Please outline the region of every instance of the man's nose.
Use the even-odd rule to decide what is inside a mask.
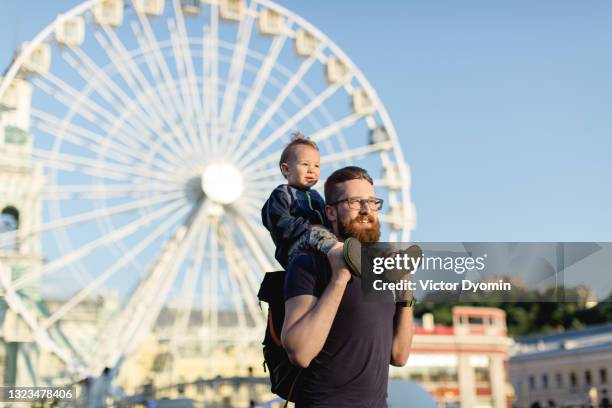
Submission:
[[[360,206],[360,214],[367,214],[371,211],[368,204],[364,201],[361,201],[359,202]]]

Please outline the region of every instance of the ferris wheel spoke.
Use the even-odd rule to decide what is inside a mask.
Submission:
[[[256,327],[264,325],[264,320],[263,315],[256,305],[256,290],[257,282],[253,282],[254,279],[251,270],[251,266],[246,264],[241,257],[237,253],[236,248],[240,248],[233,239],[225,224],[220,224],[220,243],[224,250],[229,272],[228,276],[234,289],[232,295],[235,300],[235,306],[240,309],[239,326],[248,327],[244,309],[246,308],[250,315],[252,320]],[[239,298],[236,289],[240,292],[242,300]]]
[[[141,31],[136,28],[136,24],[131,27],[135,33],[141,49],[146,50],[152,50],[154,58],[151,57],[150,52],[143,52],[150,71],[154,78],[165,83],[174,83],[174,78],[170,71],[166,60],[162,54],[159,44],[156,39],[155,35],[146,16],[138,14],[140,24],[144,32],[144,38],[142,38]],[[168,99],[172,101],[171,105],[173,116],[182,118],[183,124],[188,124],[189,121],[186,115],[186,109],[184,109],[184,103],[179,96],[174,86],[167,91]],[[161,71],[162,77],[160,80],[158,72]]]
[[[232,119],[233,119],[236,100],[244,69],[246,54],[251,35],[254,19],[256,5],[256,1],[251,1],[245,18],[241,19],[238,30],[237,39],[233,52],[228,75],[228,83],[226,86],[222,101],[220,120],[221,131],[226,134],[230,131]],[[228,141],[225,141],[222,145],[226,145]]]
[[[183,197],[184,193],[167,194],[153,198],[148,198],[129,203],[119,205],[107,208],[103,208],[79,214],[65,218],[56,219],[44,224],[37,228],[29,229],[27,234],[22,238],[27,238],[43,232],[54,230],[65,229],[69,226],[91,221],[101,217],[114,215],[139,210],[165,202],[174,201]],[[0,239],[7,237],[13,237],[17,236],[17,231],[11,231],[6,233],[0,233]]]
[[[131,98],[109,77],[107,73],[91,60],[83,51],[78,48],[73,48],[72,51],[80,61],[71,63],[76,71],[80,73],[83,78],[102,95],[107,95],[107,101],[116,97],[118,101],[114,103],[110,101],[111,106],[121,106],[125,107],[122,113],[135,112],[132,116],[130,122],[134,124],[137,123],[139,129],[135,132],[138,136],[151,134],[158,135],[165,133],[162,129],[156,115],[152,114],[147,108],[140,97]],[[171,164],[178,164],[176,152],[172,151],[170,147],[164,145],[165,149],[160,152],[167,160]],[[160,145],[159,141],[154,138],[148,138],[141,142],[143,146]],[[87,66],[91,74],[89,75],[84,71],[83,66]],[[94,81],[89,81],[92,77],[98,79]],[[115,132],[106,132],[114,136]],[[144,120],[144,118],[149,118],[152,120]],[[139,137],[135,140],[140,140],[143,138]],[[65,57],[69,61],[71,58]],[[138,144],[133,147],[138,148]],[[132,141],[128,138],[127,142]],[[71,55],[66,53],[63,55]]]
[[[252,181],[264,179],[275,178],[277,179],[280,172],[279,168],[271,167],[270,168],[253,172],[253,170],[243,170],[248,175],[245,179]],[[277,161],[280,155],[277,155]]]
[[[261,205],[270,197],[270,193],[269,191],[257,190],[247,190],[242,194],[244,198],[253,202],[257,202],[262,204]]]
[[[250,119],[256,104],[261,96],[264,87],[268,81],[272,69],[284,45],[287,38],[287,34],[284,30],[281,35],[274,38],[266,56],[265,60],[258,71],[255,81],[242,107],[231,134],[232,138],[229,142],[227,151],[231,152],[235,150],[246,127]]]
[[[185,206],[174,214],[128,252],[123,255],[114,265],[95,278],[90,284],[82,289],[73,297],[50,316],[42,323],[42,327],[49,327],[64,316],[69,311],[81,302],[88,296],[95,291],[99,289],[102,284],[145,249],[154,241],[165,233],[183,217],[190,211],[190,208]]]
[[[66,136],[66,131],[63,124],[64,120],[56,118],[52,115],[44,114],[35,110],[34,116],[38,115],[42,122],[36,126],[52,135],[61,139]],[[95,123],[108,134],[113,135],[117,133],[112,127],[110,113],[106,112],[95,114],[88,108],[84,111],[79,110],[82,106],[76,108],[75,112],[92,123]],[[126,149],[115,145],[113,137],[101,137],[101,140],[97,140],[98,144],[116,150],[121,149],[121,155],[125,156],[125,153],[130,152],[130,149]],[[78,128],[78,134],[91,139],[96,139],[97,133],[72,125],[72,131]],[[60,94],[56,93],[55,98],[67,106],[71,106],[72,101],[69,96],[63,96]],[[102,124],[96,119],[101,116],[107,120],[107,124]],[[53,91],[39,84],[40,88],[51,94]],[[95,152],[101,150],[97,147],[92,147],[88,145],[89,149]],[[61,163],[59,163],[60,168],[71,167]],[[76,140],[72,141],[79,146],[84,144]],[[66,140],[73,137],[68,133]],[[58,133],[51,133],[55,128]],[[78,101],[83,98],[75,97]],[[141,135],[134,138],[141,139]],[[111,157],[118,158],[116,154]],[[143,144],[149,147],[149,145],[144,142]],[[137,159],[142,161],[142,156]],[[126,134],[132,134],[126,130]]]
[[[261,208],[267,197],[263,199],[253,196],[249,195],[245,195],[241,200],[241,204],[245,205],[239,208],[243,211],[247,213],[254,216],[258,220],[257,222],[261,223]],[[251,206],[253,209],[253,214],[249,213]],[[254,210],[258,208],[260,210]]]
[[[98,151],[91,149],[91,145],[96,146],[104,145],[113,152],[112,158],[119,160],[118,157],[125,156],[125,160],[126,164],[131,164],[135,161],[142,161],[142,155],[137,153],[143,147],[150,148],[159,145],[143,138],[140,134],[135,137],[122,138],[106,137],[98,133],[43,112],[36,109],[32,109],[31,113],[36,122],[34,125],[42,131],[59,139],[63,138],[70,142],[87,148],[93,151]],[[157,160],[150,163],[157,168],[176,174],[177,168],[166,165]],[[117,133],[108,128],[100,127],[108,131],[106,133],[112,135]],[[167,163],[174,163],[176,159],[171,156]],[[168,156],[165,150],[157,150],[162,155]],[[133,140],[139,140],[141,145],[136,144]],[[128,163],[128,156],[133,159]],[[150,149],[153,153],[156,150]]]
[[[115,119],[115,115],[103,108],[98,104],[93,101],[84,93],[80,93],[60,79],[50,73],[46,73],[33,81],[34,85],[74,112],[93,124],[105,130],[110,130]],[[132,132],[138,132],[133,127]]]
[[[271,165],[276,162],[282,153],[282,149],[280,149],[258,160],[251,165],[244,168],[243,171],[247,176],[247,180],[257,180],[278,175],[279,171],[277,168],[271,168],[259,171],[255,171],[256,169]],[[326,128],[318,130],[318,131],[310,136],[309,139],[315,142],[320,142],[343,129],[353,125],[356,121],[360,119],[360,115],[351,114],[342,119],[330,124]]]
[[[241,141],[240,148],[234,153],[233,158],[234,160],[238,160],[251,146],[261,131],[289,95],[298,84],[316,60],[315,56],[311,56],[303,62],[298,70],[290,80],[285,85],[273,102],[260,117],[245,139]]]
[[[123,355],[133,352],[134,348],[152,328],[160,313],[179,272],[185,261],[188,251],[199,232],[200,227],[204,221],[205,213],[200,205],[189,210],[189,216],[176,230],[173,237],[165,244],[151,269],[131,297],[128,304],[124,308],[116,323],[112,325],[111,329],[117,330],[120,336],[108,339],[102,346],[98,358],[99,368],[116,365]]]
[[[39,113],[32,112],[32,117],[37,119],[37,123],[35,123],[35,127],[55,138],[66,141],[89,150],[100,155],[106,154],[99,147],[103,142],[102,137],[92,132],[86,133],[78,129],[71,126],[65,126],[64,130],[60,122],[50,122],[56,118],[50,118],[44,119],[37,117]],[[109,148],[113,150],[113,159],[120,162],[127,164],[133,163],[134,158],[128,159],[129,155],[124,153],[131,151],[124,148],[118,147],[114,144],[109,144]]]
[[[219,329],[218,312],[218,307],[217,307],[219,300],[218,294],[219,288],[219,247],[218,238],[213,223],[210,230],[210,250],[209,263],[210,279],[203,278],[204,294],[203,292],[204,304],[209,307],[202,309],[208,311],[208,318],[203,321],[207,321],[213,332]]]
[[[45,187],[42,192],[43,197],[48,200],[74,200],[78,199],[95,200],[108,198],[137,197],[154,193],[178,191],[179,187],[169,187],[165,184],[152,184],[145,185],[125,184],[94,184],[72,185],[65,185]]]
[[[268,180],[257,180],[256,185],[248,189],[248,193],[253,194],[261,193],[261,196],[266,197],[264,196],[269,196],[270,192],[281,184],[277,176]]]
[[[202,113],[202,107],[200,106],[197,81],[195,75],[195,71],[189,47],[189,40],[186,34],[181,12],[176,15],[176,23],[172,20],[168,20],[168,27],[171,34],[171,40],[176,67],[177,67],[179,84],[183,95],[184,104],[188,120],[182,125],[186,128],[191,140],[192,146],[203,154],[203,148],[196,135],[196,131],[194,125],[199,124],[197,117]],[[175,8],[179,6],[175,3]]]
[[[250,215],[255,222],[255,225],[260,225],[264,228],[261,222],[261,208],[263,205],[263,201],[250,197],[249,197],[244,200],[241,200],[240,204],[236,207],[242,212],[242,214]]]
[[[82,374],[86,373],[86,369],[83,366],[83,362],[80,357],[66,347],[63,347],[51,338],[48,332],[41,329],[36,319],[32,314],[24,303],[23,300],[11,286],[10,281],[11,269],[0,264],[0,279],[4,288],[3,296],[6,303],[22,317],[24,321],[30,328],[36,341],[45,349],[50,351],[60,358],[66,364],[68,368],[76,371]]]
[[[213,154],[217,153],[219,145],[218,124],[218,89],[219,83],[218,74],[218,45],[219,25],[218,6],[214,2],[210,4],[210,26],[204,30],[204,39],[203,43],[204,53],[203,63],[204,77],[203,84],[205,101],[204,105],[205,109],[205,115],[207,122],[210,126],[210,131],[209,135],[210,139],[211,150]]]
[[[286,134],[289,129],[301,121],[306,116],[323,103],[332,95],[334,94],[339,87],[339,85],[332,85],[320,94],[286,122],[282,126],[260,142],[244,156],[238,161],[238,166],[242,167],[256,158],[258,154],[265,150],[270,144],[274,143],[277,139]]]
[[[56,122],[52,124],[48,121],[55,119],[47,117],[35,125],[37,128],[51,136],[86,149],[96,154],[98,157],[105,156],[114,161],[130,166],[142,160],[142,156],[139,157],[134,154],[131,149],[117,146],[110,137],[105,139],[92,132],[86,134],[82,132],[75,133],[75,129],[72,129],[67,126],[63,129],[62,124]],[[176,167],[171,167],[157,160],[149,163],[152,165],[165,172],[176,173]],[[96,139],[94,142],[91,138]]]
[[[221,231],[221,223],[217,221],[214,225],[213,232],[217,239],[218,249],[224,251],[225,257],[226,271],[221,278],[226,280],[219,280],[220,290],[226,293],[227,298],[232,302],[234,311],[238,320],[237,325],[240,327],[246,327],[246,315],[239,294],[239,290],[236,282],[234,278],[233,271],[230,266],[230,262],[227,257],[226,246],[223,235]]]
[[[134,95],[138,95],[151,89],[151,85],[130,57],[128,52],[123,44],[114,32],[110,28],[103,26],[105,32],[112,45],[109,45],[107,41],[100,33],[96,33],[96,38],[111,60],[115,60],[115,63],[125,81],[132,90]],[[164,103],[164,98],[149,98],[153,111],[149,117],[153,120],[157,117],[165,121],[166,124],[171,130],[176,139],[181,143],[182,148],[178,146],[174,139],[168,137],[168,142],[172,147],[176,154],[182,157],[191,150],[192,146],[190,146],[187,139],[184,135],[177,127],[174,121],[167,118],[167,114],[173,110]],[[136,81],[140,87],[141,91],[136,90]],[[160,136],[164,136],[163,132]],[[127,65],[124,68],[123,64]]]
[[[42,130],[47,132],[52,135],[56,135],[61,134],[63,129],[78,138],[82,138],[98,144],[102,144],[106,136],[80,126],[73,123],[69,123],[65,120],[48,113],[32,108],[31,113],[32,117],[36,121],[36,127],[45,126]],[[118,139],[113,138],[110,144],[113,148],[126,154],[134,154],[134,157],[139,157],[135,153],[131,153],[130,149],[140,150],[141,146],[135,143],[132,138]]]
[[[204,259],[202,250],[206,247],[209,224],[204,224],[200,229],[197,240],[194,240],[194,244],[191,249],[195,259],[185,275],[181,291],[180,302],[173,330],[172,340],[174,340],[182,333],[186,333],[188,327],[195,296],[197,289],[197,280],[202,268]]]
[[[95,159],[85,158],[67,153],[57,153],[52,157],[48,157],[48,152],[37,149],[32,149],[32,153],[33,157],[50,166],[57,164],[59,168],[66,168],[66,166],[74,166],[80,169],[87,168],[102,171],[106,171],[120,175],[130,174],[136,176],[153,179],[163,182],[175,183],[180,182],[179,176],[172,176],[165,173],[148,169],[141,166],[129,166],[103,161],[99,158]]]
[[[275,253],[275,247],[270,235],[269,231],[261,224],[261,217],[259,213],[256,209],[257,207],[248,210],[246,205],[242,215],[242,216],[249,221],[254,228],[252,230],[256,236],[259,244],[265,248],[265,252],[271,256],[270,260],[273,265],[272,270],[281,267],[273,256]]]
[[[135,221],[133,221],[76,249],[71,252],[44,265],[43,269],[34,273],[29,274],[15,281],[15,287],[19,289],[27,285],[40,276],[47,275],[57,271],[87,256],[92,253],[97,249],[101,247],[118,241],[137,232],[138,228],[146,226],[168,214],[183,207],[188,207],[185,202],[177,202],[177,203],[169,205],[147,215]]]
[[[380,151],[387,150],[392,148],[392,141],[387,141],[371,145],[362,146],[344,151],[321,156],[321,164],[325,164],[337,162],[353,158],[360,157],[373,153]]]
[[[266,255],[266,253],[261,246],[257,236],[256,237],[249,220],[237,211],[235,214],[236,219],[236,223],[242,234],[255,259],[259,266],[261,272],[271,271],[273,268],[272,263]],[[257,276],[260,277],[261,273]]]

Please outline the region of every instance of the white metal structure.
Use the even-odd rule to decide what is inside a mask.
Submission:
[[[114,366],[152,330],[179,348],[182,339],[197,337],[203,344],[260,341],[265,318],[257,305],[256,292],[264,271],[277,270],[272,243],[260,220],[260,208],[274,187],[284,182],[278,168],[278,158],[292,131],[299,130],[320,144],[323,178],[339,167],[351,164],[365,166],[374,177],[378,194],[385,199],[386,210],[380,215],[386,240],[408,240],[415,218],[409,192],[410,178],[393,125],[374,89],[347,56],[318,29],[285,8],[267,0],[152,1],[89,0],[58,17],[26,46],[0,82],[1,115],[17,115],[19,92],[32,93],[29,128],[24,129],[31,138],[31,157],[44,176],[44,186],[29,192],[39,198],[42,221],[28,229],[0,233],[0,275],[5,297],[12,310],[23,318],[38,345],[58,356],[73,371],[99,373],[103,366]],[[111,293],[118,294],[122,305],[97,318],[99,325],[84,333],[65,336],[66,322],[88,302]],[[1,241],[20,240],[35,236],[40,238],[42,266],[19,276],[10,273],[10,253],[2,249]],[[25,288],[35,288],[41,299],[37,307],[21,298]],[[160,321],[164,314],[172,323]],[[34,216],[22,210],[21,217]]]

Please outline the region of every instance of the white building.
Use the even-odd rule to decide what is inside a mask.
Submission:
[[[408,379],[418,383],[430,393],[442,407],[469,408],[509,408],[513,397],[507,370],[509,351],[513,340],[507,336],[505,317],[505,312],[501,309],[485,307],[463,307],[457,306],[453,308],[453,323],[451,327],[433,324],[433,316],[427,314],[423,316],[422,325],[416,329],[407,366],[399,368],[391,366],[390,377]]]
[[[42,267],[40,228],[42,210],[41,198],[43,179],[41,170],[33,164],[31,159],[32,139],[29,132],[30,122],[30,112],[31,86],[23,79],[16,77],[0,101],[0,264],[2,273],[11,274],[3,278],[14,280],[25,275],[38,273]],[[0,289],[0,379],[3,384],[16,384],[25,385],[34,383],[36,375],[32,367],[37,366],[38,354],[31,333],[19,315],[8,308],[3,294]],[[30,309],[40,307],[40,288],[37,280],[20,290],[23,306]]]
[[[510,376],[516,391],[518,407],[597,407],[601,408],[610,403],[612,388],[610,377],[612,369],[612,323],[562,333],[538,336],[532,336],[518,340],[512,352],[510,363]]]

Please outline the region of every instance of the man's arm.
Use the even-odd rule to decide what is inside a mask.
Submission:
[[[414,324],[412,307],[404,307],[400,305],[396,305],[396,310],[394,318],[394,329],[391,352],[391,365],[400,367],[406,365],[408,359],[414,332]]]
[[[302,368],[306,368],[322,349],[329,333],[347,284],[350,278],[350,272],[334,274],[320,298],[309,295],[301,295],[290,298],[285,303],[285,317],[281,337],[281,341],[291,361]]]

